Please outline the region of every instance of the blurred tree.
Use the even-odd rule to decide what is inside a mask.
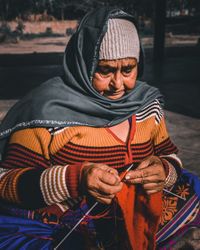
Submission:
[[[183,15],[185,14],[184,11],[186,8],[188,11],[188,15],[190,15],[199,14],[200,10],[200,1],[198,0],[168,0],[167,3],[167,8],[170,17],[174,15]],[[174,13],[177,12],[176,14]]]
[[[27,13],[33,14],[44,13],[45,11],[59,19],[74,18],[79,18],[83,16],[87,12],[93,9],[103,6],[108,6],[119,7],[132,14],[135,14],[135,10],[137,13],[137,15],[149,18],[153,18],[154,15],[155,1],[149,0],[0,0],[0,19],[5,20],[10,20],[15,18],[18,16],[23,16]],[[167,0],[167,7],[168,13],[172,14],[173,11],[178,11],[183,12],[184,7],[188,9],[189,13],[195,14],[200,12],[200,0]]]

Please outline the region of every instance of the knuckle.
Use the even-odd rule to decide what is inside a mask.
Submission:
[[[115,194],[115,190],[111,188],[110,187],[107,191],[108,194],[110,195],[114,195]]]
[[[96,174],[96,175],[100,175],[98,174],[102,173],[102,169],[98,167],[96,167],[92,169],[92,172]]]
[[[110,198],[112,199],[116,196],[113,194],[109,196],[111,197]]]
[[[143,184],[148,184],[150,182],[148,181],[150,180],[144,179],[142,180]]]
[[[118,171],[116,169],[112,168],[111,168],[110,172],[113,174],[114,174],[118,175]]]

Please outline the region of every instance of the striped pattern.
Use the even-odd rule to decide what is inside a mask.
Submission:
[[[143,159],[148,157],[149,156],[154,154],[154,147],[151,140],[148,140],[148,141],[138,144],[132,144],[131,147],[132,152],[134,156],[134,158],[133,158],[135,162],[139,162],[143,160]]]
[[[126,148],[127,147],[118,145],[118,146],[97,147],[93,147],[83,146],[77,145],[71,142],[70,142],[66,145],[55,154],[51,156],[54,165],[55,164],[61,164],[65,163],[70,164],[82,163],[83,161],[87,161],[106,164],[112,167],[120,167],[124,165],[125,158],[126,152]]]
[[[5,168],[0,168],[0,180],[6,173],[7,175],[10,170],[4,169]]]
[[[53,128],[48,128],[48,132],[49,131],[51,135],[55,135],[61,133],[65,130],[69,128],[67,127],[62,128],[64,127],[55,127]]]
[[[163,116],[163,111],[160,105],[158,100],[156,100],[144,108],[141,112],[137,113],[136,117],[136,121],[139,122],[143,122],[145,120],[151,118],[149,117],[154,117],[155,119],[155,123],[158,124],[160,123],[161,119]]]
[[[166,155],[170,155],[173,153],[171,152],[177,153],[178,151],[176,147],[171,141],[168,137],[167,139],[163,141],[157,145],[156,144],[154,149],[155,151],[155,155],[162,156],[163,154]]]
[[[15,169],[7,172],[7,174],[2,175],[0,180],[0,184],[1,198],[6,200],[10,202],[14,202],[18,204],[20,204],[20,200],[19,195],[17,191],[16,186],[17,186],[19,181],[19,177],[25,172],[29,170],[29,169]],[[11,182],[9,181],[12,180]]]
[[[60,209],[63,213],[69,209],[71,207],[68,206],[66,201],[64,202],[58,203],[56,204]]]
[[[174,234],[181,228],[185,225],[187,224],[188,219],[189,217],[191,222],[191,218],[190,218],[192,215],[194,220],[197,215],[198,215],[199,211],[199,206],[200,206],[199,202],[199,198],[195,195],[193,195],[187,203],[187,204],[180,209],[173,218],[173,219],[168,222],[166,226],[165,226],[158,232],[156,236],[157,242],[161,242],[165,240],[173,234]]]
[[[62,205],[65,201],[67,207],[72,207],[77,205],[81,201],[79,187],[81,164],[86,161],[95,163],[104,163],[114,168],[119,169],[131,162],[138,164],[145,158],[152,155],[164,156],[173,166],[176,165],[176,170],[180,166],[175,156],[177,149],[170,140],[166,128],[163,113],[158,101],[154,101],[138,114],[132,118],[132,124],[130,134],[130,138],[127,143],[122,141],[107,128],[96,128],[83,126],[69,127],[63,128],[61,127],[49,129],[45,128],[38,128],[26,129],[15,132],[12,136],[10,141],[5,159],[1,164],[0,168],[3,169],[0,175],[0,197],[8,201],[18,203],[24,206],[28,204],[33,207],[50,206],[54,204],[60,204],[60,209],[65,209]],[[34,188],[34,198],[31,203],[31,197],[27,191]]]
[[[8,150],[6,155],[6,159],[1,163],[1,166],[4,168],[18,168],[16,167],[25,168],[29,167],[36,168],[48,168],[50,164],[50,161],[44,158],[44,156],[25,147],[21,145],[14,143],[9,145]]]
[[[51,168],[44,171],[41,176],[40,181],[40,185],[43,196],[45,201],[48,205],[61,202],[67,198],[68,197],[70,197],[68,189],[67,189],[65,177],[67,169],[68,166],[55,166]]]

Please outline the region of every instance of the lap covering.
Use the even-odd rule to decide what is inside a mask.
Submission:
[[[33,220],[26,219],[8,216],[0,216],[0,249],[3,250],[37,250],[35,249],[42,250],[50,250],[54,248],[63,237],[68,231],[70,229],[59,225],[50,225],[46,224]],[[61,249],[78,250],[83,250],[84,245],[82,236],[79,233],[75,232],[73,234],[67,241],[63,242]]]
[[[178,196],[167,194],[169,193],[164,193],[163,200],[163,211],[160,224],[160,227],[157,233],[157,242],[158,248],[156,249],[163,250],[172,249],[178,241],[182,240],[183,235],[185,235],[192,228],[200,228],[200,181],[198,177],[184,169],[183,169],[180,177],[174,186],[170,191]],[[183,197],[181,199],[177,197]]]
[[[28,249],[30,250],[35,249],[45,250],[48,249],[53,249],[52,246],[52,236],[54,232],[54,227],[51,226],[34,220],[31,220],[19,218],[8,216],[0,216],[0,249],[14,250],[19,249],[23,250]]]

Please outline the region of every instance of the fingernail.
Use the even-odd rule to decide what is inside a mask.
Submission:
[[[130,178],[129,174],[128,176],[127,174],[125,177],[126,180],[129,180]]]

